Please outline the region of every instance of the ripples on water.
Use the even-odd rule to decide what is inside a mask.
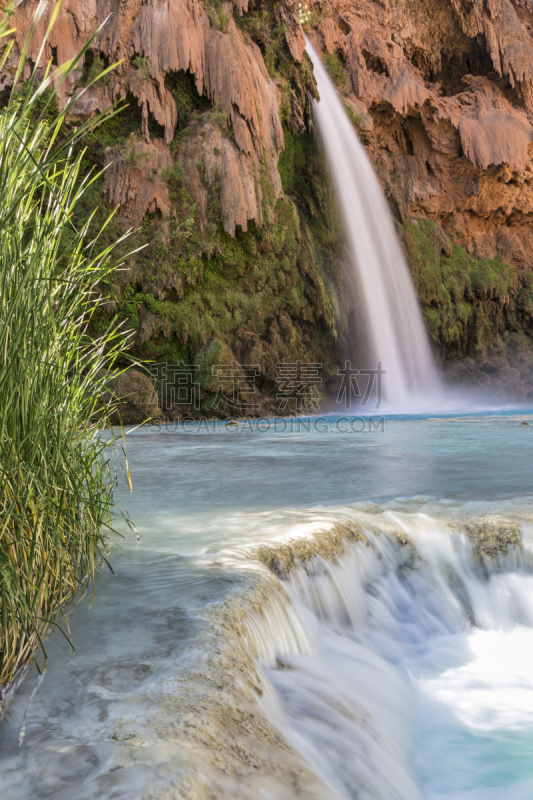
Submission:
[[[503,415],[489,418],[387,420],[384,433],[328,436],[310,432],[295,436],[227,433],[183,434],[141,429],[130,438],[129,451],[135,494],[123,497],[140,533],[141,545],[129,535],[112,558],[117,575],[99,574],[95,604],[83,597],[70,617],[77,653],[72,659],[65,641],[56,633],[49,642],[51,666],[28,710],[25,741],[18,747],[22,717],[36,678],[30,674],[0,726],[0,794],[9,798],[49,797],[82,800],[87,798],[336,797],[381,800],[455,800],[530,799],[533,795],[533,579],[530,567],[531,426],[522,426],[523,417]],[[316,554],[280,580],[247,557],[259,541],[287,556],[287,539],[313,542],[313,533],[340,525],[362,525],[367,542],[350,545],[340,561]],[[525,531],[525,548],[513,547],[496,561],[477,555],[461,532],[466,519],[499,513],[508,529]]]

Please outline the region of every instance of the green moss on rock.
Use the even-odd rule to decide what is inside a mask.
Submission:
[[[499,260],[476,258],[451,240],[434,222],[424,219],[405,219],[400,226],[400,235],[409,258],[418,295],[420,299],[427,327],[434,341],[442,348],[445,358],[473,357],[486,354],[487,350],[501,335],[525,329],[533,334],[532,318],[533,304],[533,274],[520,272]]]
[[[223,353],[226,360],[242,363],[258,363],[262,369],[262,381],[275,382],[277,362],[285,361],[323,362],[331,371],[334,315],[329,294],[314,262],[308,228],[302,229],[302,220],[291,197],[282,197],[275,203],[270,224],[260,227],[251,223],[247,232],[238,230],[234,239],[219,227],[206,250],[199,252],[197,270],[180,270],[179,257],[170,242],[151,241],[150,224],[154,234],[162,230],[161,220],[144,220],[144,236],[149,245],[142,253],[141,267],[132,271],[132,280],[117,288],[117,313],[135,330],[134,354],[145,359],[174,362],[180,360],[200,366],[200,385],[208,393],[213,391],[211,367]],[[168,288],[167,273],[181,279],[179,292]],[[160,270],[159,283],[152,266],[158,259],[167,260],[166,266]],[[150,279],[144,266],[151,263],[152,268]]]

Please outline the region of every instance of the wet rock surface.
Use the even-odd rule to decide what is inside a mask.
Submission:
[[[453,381],[477,383],[501,398],[507,392],[526,399],[531,393],[531,352],[517,366],[516,349],[506,337],[524,333],[523,350],[531,349],[531,271],[533,247],[530,231],[533,196],[529,186],[532,167],[532,86],[533,40],[530,33],[533,12],[529,3],[446,0],[431,4],[395,2],[355,2],[317,2],[311,5],[314,13],[312,38],[323,53],[339,91],[343,94],[391,203],[413,270],[414,280],[439,357],[450,365],[448,374]],[[505,290],[481,285],[474,275],[479,261],[489,271],[489,261],[506,273]],[[411,235],[413,223],[423,230]],[[466,365],[457,362],[466,356],[471,360]]]
[[[266,401],[276,381],[274,364],[290,357],[325,364],[324,385],[335,374],[350,335],[344,323],[341,235],[338,216],[328,192],[316,142],[309,144],[310,96],[316,92],[296,2],[215,4],[193,0],[85,3],[71,0],[63,5],[39,64],[60,64],[75,55],[99,25],[104,25],[72,81],[59,87],[62,102],[88,84],[101,67],[121,61],[108,77],[85,90],[71,121],[83,121],[122,98],[128,105],[122,121],[101,130],[101,153],[93,147],[87,160],[109,168],[99,189],[108,206],[117,209],[121,229],[136,227],[135,245],[148,247],[128,261],[128,273],[117,276],[116,308],[135,328],[134,353],[148,359],[200,363],[215,349],[238,362],[261,355],[265,381],[261,394]],[[533,307],[533,236],[531,232],[533,156],[533,10],[526,0],[440,0],[431,4],[401,0],[316,0],[305,7],[305,30],[322,55],[386,191],[410,264],[438,360],[448,364],[451,381],[480,383],[492,395],[531,399]],[[24,0],[15,15],[17,49],[22,46],[36,3]],[[28,55],[34,63],[51,13],[48,8],[40,22]],[[264,244],[281,214],[291,223]],[[8,87],[14,71],[9,60],[1,84]],[[265,282],[273,296],[258,301]],[[276,413],[275,405],[266,403],[267,413]],[[511,339],[522,336],[520,348]]]

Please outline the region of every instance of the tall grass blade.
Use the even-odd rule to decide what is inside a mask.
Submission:
[[[85,133],[114,111],[105,112],[76,130],[69,129],[67,116],[75,101],[71,101],[50,120],[43,110],[42,95],[53,79],[66,80],[91,42],[91,38],[81,54],[39,80],[36,67],[25,86],[15,85],[8,106],[0,110],[0,392],[0,692],[4,692],[32,657],[43,672],[48,659],[42,642],[48,631],[58,624],[69,638],[64,611],[65,602],[94,576],[97,563],[104,563],[112,520],[115,478],[109,447],[123,446],[125,437],[102,436],[115,408],[106,385],[106,373],[123,361],[128,343],[128,332],[113,322],[97,336],[93,334],[95,316],[105,300],[101,289],[121,262],[113,256],[117,242],[110,242],[108,230],[89,236],[89,221],[77,222],[76,209],[96,175],[81,176],[82,152],[78,144]],[[10,21],[16,4],[11,2],[0,21],[0,40],[4,40],[3,67],[12,48]],[[20,80],[32,37],[46,6],[40,2],[16,70],[16,83]],[[59,12],[58,4],[52,14],[46,37]]]

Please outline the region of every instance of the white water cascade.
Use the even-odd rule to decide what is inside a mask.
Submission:
[[[523,528],[524,548],[512,547],[494,559],[477,558],[467,537],[425,514],[388,513],[382,517],[388,525],[406,533],[413,545],[402,545],[395,536],[366,532],[367,544],[356,543],[335,563],[318,556],[293,570],[284,584],[292,606],[273,596],[273,610],[249,627],[252,652],[262,666],[268,687],[261,702],[265,713],[322,780],[328,800],[492,800],[524,800],[533,796],[533,777],[529,757],[533,731],[532,649],[533,645],[532,555],[529,525]]]
[[[431,398],[439,394],[439,379],[433,361],[427,336],[410,275],[398,240],[384,195],[370,163],[327,72],[311,44],[307,41],[307,49],[312,60],[321,102],[314,102],[314,118],[320,132],[343,217],[357,299],[354,311],[364,318],[369,347],[374,364],[363,366],[374,368],[379,361],[387,373],[382,384],[386,402],[403,407],[420,397]]]

